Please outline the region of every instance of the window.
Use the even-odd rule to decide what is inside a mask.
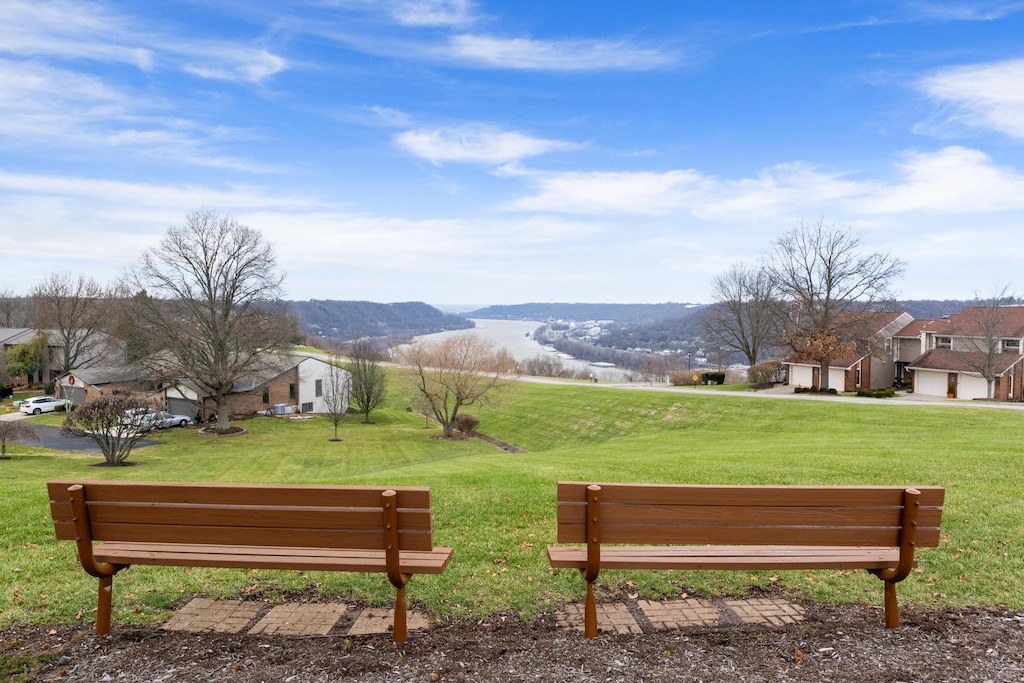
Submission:
[[[1007,352],[1020,353],[1020,339],[1003,339],[1003,352]]]
[[[269,406],[270,400],[269,388],[265,387],[262,394],[262,403]]]
[[[885,352],[891,352],[893,344],[893,339],[890,337],[886,337],[884,344]]]
[[[945,336],[936,336],[935,339],[935,348],[940,349],[951,349],[951,337]]]
[[[322,397],[323,393],[323,379],[315,379],[315,397]]]
[[[296,398],[296,389],[295,384],[289,384],[289,400],[294,401]]]
[[[301,404],[301,412],[305,413],[309,413],[313,412],[313,403],[311,402]]]

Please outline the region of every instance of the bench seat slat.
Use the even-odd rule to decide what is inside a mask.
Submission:
[[[601,568],[606,569],[677,569],[681,570],[722,569],[873,569],[895,566],[899,560],[899,550],[890,548],[849,548],[829,546],[730,546],[646,547],[642,546],[620,547],[601,546]],[[552,547],[548,548],[550,565],[554,567],[584,569],[588,560],[586,547]]]
[[[726,544],[733,545],[792,545],[798,543],[813,545],[856,546],[899,546],[899,528],[845,527],[794,527],[772,526],[767,523],[762,526],[694,526],[623,525],[601,524],[601,543],[622,543],[684,545]],[[581,525],[577,527],[559,527],[557,538],[559,543],[580,543],[586,541],[585,528]],[[919,546],[932,547],[937,545],[939,537],[937,529],[923,529],[918,531]]]
[[[385,556],[383,551],[258,546],[105,542],[96,547],[94,553],[98,560],[115,564],[133,564],[171,566],[245,568],[263,569],[300,569],[305,570],[386,572]],[[401,571],[410,574],[441,574],[451,560],[452,548],[435,548],[431,551],[408,551],[401,554]]]

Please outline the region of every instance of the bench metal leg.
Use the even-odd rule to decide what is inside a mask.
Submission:
[[[406,642],[407,636],[407,610],[405,598],[405,591],[404,587],[398,587],[397,592],[395,607],[393,633],[393,641],[396,643],[402,643]]]
[[[99,577],[98,604],[96,622],[96,631],[97,635],[109,635],[111,627],[112,611],[112,587],[113,575]]]
[[[598,633],[596,604],[594,592],[594,586],[592,582],[586,582],[586,591],[584,617],[585,637],[590,638],[596,637]]]
[[[884,581],[884,594],[885,616],[886,628],[891,629],[898,627],[900,621],[896,590],[896,581]]]

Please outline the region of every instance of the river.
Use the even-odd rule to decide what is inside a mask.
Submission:
[[[533,332],[544,323],[536,321],[472,319],[476,327],[471,330],[457,330],[416,337],[418,341],[437,341],[460,334],[473,333],[493,345],[496,350],[503,348],[518,361],[525,361],[540,355],[547,355],[551,352],[532,339]],[[588,362],[580,360],[561,359],[564,368],[576,370],[587,370],[600,380],[613,381],[622,381],[625,371],[619,368],[597,368],[589,366]]]

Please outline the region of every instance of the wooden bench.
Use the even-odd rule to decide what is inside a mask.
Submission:
[[[559,482],[557,492],[557,541],[587,546],[549,546],[548,553],[552,567],[580,569],[586,581],[585,636],[597,636],[597,617],[593,587],[601,569],[748,570],[865,569],[883,580],[886,627],[894,628],[900,624],[895,587],[916,566],[915,547],[937,547],[944,492],[942,487],[858,486],[726,486]]]
[[[385,573],[397,592],[393,630],[394,642],[405,642],[407,634],[405,585],[413,574],[441,574],[451,558],[452,549],[433,547],[430,488],[422,487],[317,486],[78,481],[52,481],[47,484],[57,539],[76,541],[79,560],[87,573],[100,579],[96,631],[100,635],[110,634],[113,574],[134,564],[202,567],[379,572]]]

